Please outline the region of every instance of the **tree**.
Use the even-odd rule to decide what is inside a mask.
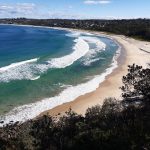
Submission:
[[[123,90],[122,97],[126,99],[130,99],[143,98],[145,100],[149,100],[150,98],[150,68],[143,69],[142,66],[140,66],[133,64],[133,65],[129,66],[131,65],[128,66],[129,70],[128,68],[128,74],[125,76],[123,76],[122,81],[124,85],[124,86],[121,87],[122,92]]]

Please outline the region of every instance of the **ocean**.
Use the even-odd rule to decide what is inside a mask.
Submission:
[[[117,54],[119,54],[119,46],[116,42],[109,38],[79,31],[72,31],[60,29],[56,29],[41,27],[24,26],[6,25],[0,25],[0,121],[4,121],[4,123],[9,123],[9,121],[23,121],[34,118],[42,112],[64,103],[71,101],[80,96],[93,91],[98,87],[101,82],[105,80],[105,77],[113,71],[113,69],[117,67]]]

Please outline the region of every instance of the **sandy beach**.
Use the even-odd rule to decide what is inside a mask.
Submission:
[[[142,65],[143,67],[147,67],[150,62],[150,42],[142,41],[120,35],[107,34],[105,33],[77,30],[78,31],[86,32],[108,37],[113,39],[119,43],[121,47],[121,53],[117,61],[118,61],[118,68],[115,69],[111,74],[106,77],[105,81],[103,81],[95,91],[84,95],[79,97],[73,101],[68,103],[65,103],[50,110],[42,113],[41,115],[46,114],[53,116],[60,114],[63,114],[70,108],[79,114],[83,114],[83,116],[87,108],[97,105],[97,104],[102,105],[103,102],[105,98],[114,97],[118,99],[121,99],[121,90],[118,88],[122,86],[122,76],[127,74],[127,68],[128,65],[132,65],[134,63],[138,65]]]

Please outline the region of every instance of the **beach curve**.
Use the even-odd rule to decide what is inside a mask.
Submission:
[[[81,32],[98,35],[101,36],[107,37],[117,42],[121,47],[121,54],[118,58],[117,61],[119,64],[119,66],[114,68],[107,74],[105,74],[103,79],[100,79],[100,82],[96,83],[97,82],[92,82],[96,85],[94,89],[87,91],[89,92],[84,92],[79,94],[74,97],[69,101],[65,100],[58,104],[51,107],[45,103],[45,110],[49,110],[40,114],[40,116],[44,114],[52,115],[56,115],[60,113],[63,114],[71,107],[74,111],[78,113],[83,114],[85,113],[86,109],[97,104],[102,104],[104,99],[108,97],[112,97],[121,98],[121,90],[120,92],[119,88],[121,85],[121,77],[127,73],[127,65],[134,63],[141,65],[147,66],[147,63],[149,63],[149,56],[144,56],[144,62],[140,60],[141,61],[137,61],[140,55],[141,58],[141,52],[143,56],[145,53],[139,50],[141,49],[130,42],[131,39],[124,37],[126,36],[110,35],[106,34],[97,32],[85,31],[82,30]],[[136,52],[138,49],[138,56],[133,59],[131,58],[134,56],[134,52],[131,52],[130,49],[134,49]],[[33,104],[29,106],[25,105],[24,107],[19,107],[22,112],[22,108],[25,109],[28,107],[30,109],[34,109],[32,108],[34,104]],[[22,113],[20,113],[20,117],[21,117],[23,121],[27,120],[26,117],[25,119],[26,115],[25,113],[22,117]],[[32,118],[28,118],[29,120],[37,116],[33,115]],[[42,108],[42,110],[38,110],[37,114],[43,110]],[[10,121],[13,117],[14,113],[11,118],[7,121]],[[79,30],[70,30],[73,31],[81,31]],[[60,99],[60,97],[58,97],[58,102]],[[14,111],[19,111],[19,109],[18,109]],[[135,44],[137,41],[135,42],[134,40]],[[127,44],[130,43],[130,45]],[[66,29],[69,30],[71,29]],[[50,100],[49,98],[48,101]],[[36,109],[36,104],[35,107]]]
[[[122,99],[121,94],[121,90],[118,88],[122,86],[122,77],[127,74],[127,69],[128,65],[132,65],[134,63],[143,66],[145,69],[150,63],[150,55],[145,52],[140,50],[144,45],[150,45],[150,42],[136,40],[132,38],[126,37],[122,35],[106,34],[108,33],[101,32],[89,31],[79,30],[83,32],[88,32],[91,34],[95,34],[110,38],[118,42],[121,47],[121,53],[119,58],[118,56],[118,64],[119,64],[117,68],[113,70],[113,72],[106,77],[106,78],[99,86],[96,90],[87,94],[83,95],[79,97],[73,101],[56,107],[47,111],[43,112],[40,116],[44,114],[50,115],[51,116],[55,116],[59,114],[64,114],[70,108],[74,111],[80,114],[84,115],[86,111],[87,108],[97,105],[97,104],[102,105],[105,98],[114,97],[117,99]],[[75,29],[72,30],[76,31]]]
[[[96,76],[92,79],[85,83],[80,84],[76,86],[69,87],[62,92],[57,96],[50,98],[46,98],[38,102],[25,105],[14,108],[13,110],[6,114],[0,117],[1,120],[4,120],[4,124],[6,124],[13,120],[14,122],[18,121],[23,122],[29,119],[31,119],[35,117],[45,110],[48,110],[64,103],[72,101],[81,95],[92,92],[93,91],[97,88],[98,88],[99,84],[104,81],[106,76],[112,72],[117,66],[116,56],[117,58],[119,53],[118,51],[113,59],[111,66],[105,70],[105,72],[101,74]],[[100,48],[102,51],[105,50],[106,45],[101,42],[96,42],[98,47],[102,47]],[[88,39],[82,37],[82,39],[90,41],[92,40],[88,38]],[[68,93],[72,93],[70,98],[70,94]],[[95,38],[94,41],[96,40],[97,41]]]

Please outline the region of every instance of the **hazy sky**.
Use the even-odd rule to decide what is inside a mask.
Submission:
[[[0,0],[0,18],[17,17],[38,18],[75,18],[73,19],[95,18],[99,19],[104,18],[150,18],[150,0]]]

